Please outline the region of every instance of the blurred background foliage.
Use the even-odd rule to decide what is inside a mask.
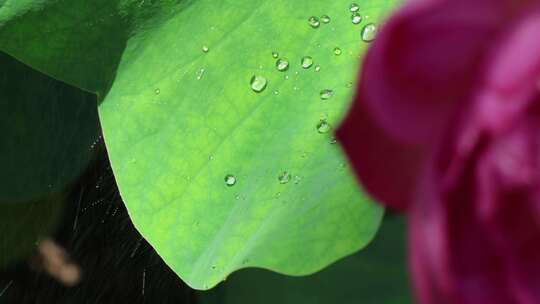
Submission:
[[[51,78],[28,67],[0,51],[0,130],[2,130],[2,142],[0,146],[0,205],[23,203],[35,203],[54,193],[61,193],[80,176],[92,157],[95,142],[98,138],[99,128],[95,95],[83,91]]]

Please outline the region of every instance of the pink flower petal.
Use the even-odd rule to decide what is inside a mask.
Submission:
[[[363,103],[357,101],[342,124],[337,133],[337,137],[345,148],[355,171],[362,182],[366,190],[380,202],[384,203],[387,207],[395,209],[403,209],[407,207],[415,187],[415,183],[423,158],[423,152],[416,147],[404,144],[394,140],[371,118],[365,108]]]
[[[489,5],[489,1],[413,1],[394,16],[385,25],[365,58],[361,76],[357,99],[366,103],[366,107],[375,119],[389,134],[402,141],[414,144],[432,144],[441,134],[449,122],[455,115],[455,110],[463,103],[475,84],[477,72],[482,66],[482,59],[501,26],[500,10]]]

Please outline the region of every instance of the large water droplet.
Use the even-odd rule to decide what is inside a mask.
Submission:
[[[225,176],[224,180],[226,185],[230,187],[236,184],[236,177],[233,175],[229,174]]]
[[[335,47],[333,51],[336,56],[338,56],[342,54],[342,50],[338,47]]]
[[[272,57],[276,59],[279,57],[279,53],[274,51],[273,53],[272,51]]]
[[[287,183],[291,180],[291,176],[289,172],[285,171],[284,171],[278,176],[278,180],[281,184],[285,184]]]
[[[366,25],[365,25],[361,33],[361,37],[364,42],[371,42],[375,39],[377,32],[377,27],[375,24],[371,23],[370,23]]]
[[[318,28],[320,24],[320,22],[318,18],[314,16],[311,16],[308,20],[309,25],[313,28]]]
[[[354,3],[352,3],[349,8],[351,12],[357,12],[359,11],[359,7],[358,4]]]
[[[331,19],[328,15],[325,15],[321,16],[320,20],[324,23],[327,24],[331,21]]]
[[[331,125],[325,120],[322,120],[316,125],[318,133],[325,134],[323,133],[328,133],[331,129]]]
[[[358,24],[362,21],[362,17],[361,15],[357,13],[353,13],[351,16],[351,22],[354,24]]]
[[[320,97],[322,100],[326,100],[330,99],[333,95],[334,94],[333,90],[327,89],[325,89],[320,91]]]
[[[310,68],[313,64],[313,58],[309,56],[304,56],[301,60],[301,62],[302,68],[306,69]]]
[[[262,76],[255,75],[251,78],[250,83],[252,90],[258,93],[263,91],[266,88],[267,84],[267,80],[266,78]]]
[[[277,67],[278,71],[282,71],[282,72],[287,70],[289,66],[289,63],[287,59],[281,58],[276,61],[276,69]]]

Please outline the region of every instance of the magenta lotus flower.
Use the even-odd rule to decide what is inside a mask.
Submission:
[[[355,101],[347,117],[337,133],[365,189],[376,199],[390,208],[407,212],[409,220],[409,253],[412,276],[419,304],[485,304],[540,303],[540,0],[418,0],[410,1],[388,20],[366,56]]]

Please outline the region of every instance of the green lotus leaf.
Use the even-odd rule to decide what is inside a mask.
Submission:
[[[98,95],[100,119],[113,170],[133,223],[172,269],[191,286],[198,289],[210,289],[238,268],[260,267],[291,275],[310,274],[363,247],[370,241],[379,225],[384,210],[369,201],[360,191],[331,135],[351,99],[360,57],[368,44],[361,39],[363,29],[370,23],[378,24],[394,3],[388,0],[362,1],[358,13],[364,19],[358,24],[354,23],[349,1],[299,1],[122,0],[5,1],[0,11],[0,48],[35,68]]]

